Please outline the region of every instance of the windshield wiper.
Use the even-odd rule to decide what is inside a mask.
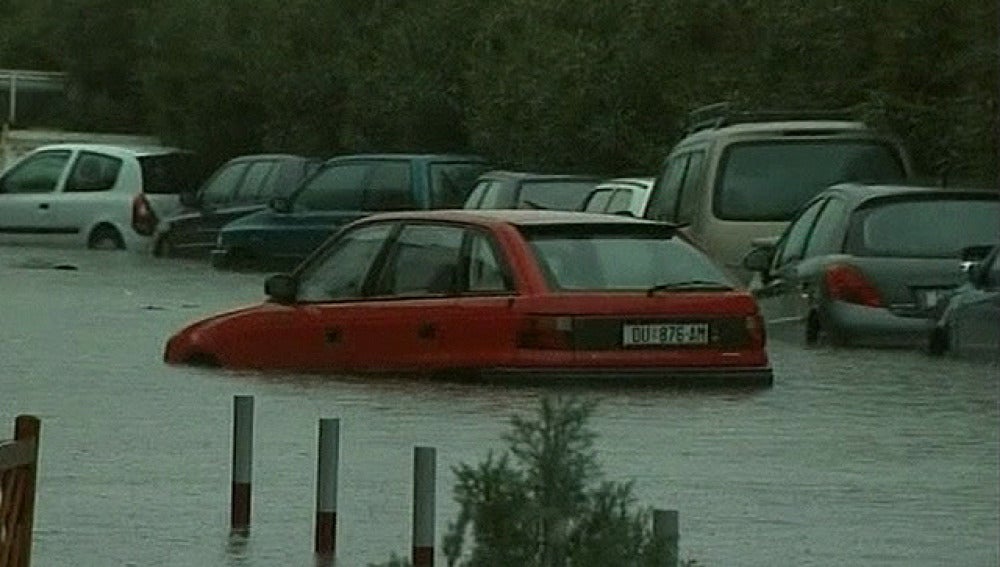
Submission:
[[[527,205],[529,209],[536,210],[550,210],[550,208],[528,199],[522,200],[522,204]]]
[[[688,280],[686,281],[674,282],[656,285],[651,287],[647,290],[647,296],[651,296],[658,291],[685,290],[730,290],[734,289],[731,285],[720,282],[707,280]]]

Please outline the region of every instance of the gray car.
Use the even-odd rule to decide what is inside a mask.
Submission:
[[[968,262],[966,266],[967,281],[956,290],[943,305],[930,334],[928,347],[931,353],[937,355],[948,353],[960,356],[1000,356],[1000,246],[995,246],[982,262]]]
[[[997,191],[948,189],[927,187],[845,184],[831,187],[807,202],[779,239],[759,239],[744,259],[744,268],[760,273],[760,285],[755,291],[772,334],[813,344],[822,341],[834,344],[925,344],[932,322],[931,316],[965,278],[959,260],[963,250],[975,246],[992,245],[1000,241],[1000,195]]]

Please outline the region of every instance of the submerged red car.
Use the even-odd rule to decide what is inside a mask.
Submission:
[[[187,326],[168,340],[164,357],[167,363],[204,364],[236,369],[267,369],[338,373],[387,372],[478,378],[560,378],[772,384],[763,323],[754,298],[670,224],[618,216],[556,211],[516,210],[451,210],[378,214],[350,224],[319,248],[292,273],[272,276],[266,281],[266,303],[217,315]]]

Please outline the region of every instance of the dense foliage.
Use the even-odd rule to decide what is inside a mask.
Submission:
[[[177,0],[165,3],[138,3],[127,0],[0,0],[0,68],[64,70],[72,76],[71,111],[57,117],[63,127],[149,132],[217,159],[252,151],[294,151],[320,155],[369,150],[475,151],[511,167],[617,174],[651,172],[678,136],[684,113],[696,106],[729,99],[749,108],[852,108],[869,120],[903,136],[923,173],[930,173],[947,157],[959,177],[981,184],[996,184],[998,140],[998,3],[994,0],[697,0],[605,0],[581,3],[562,0],[340,0]]]

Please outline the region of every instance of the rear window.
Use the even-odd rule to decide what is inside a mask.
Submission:
[[[580,210],[584,201],[598,183],[597,181],[525,181],[522,185],[517,204],[517,208],[531,208],[557,210],[569,210],[573,211]]]
[[[699,282],[709,287],[718,286],[733,287],[732,280],[706,256],[680,237],[673,236],[673,230],[665,226],[617,225],[552,225],[535,227],[522,227],[522,231],[532,247],[538,263],[552,288],[567,291],[588,291],[592,290],[625,291],[647,290],[655,286]]]
[[[461,208],[476,182],[477,178],[488,169],[487,165],[480,163],[456,162],[452,163],[432,163],[430,167],[431,189],[431,200],[433,208]]]
[[[898,151],[888,143],[866,140],[842,140],[812,141],[799,140],[795,141],[744,142],[731,145],[726,149],[722,160],[715,190],[714,213],[719,218],[727,220],[754,221],[789,221],[802,205],[826,187],[841,182],[891,183],[903,180],[906,176]]]
[[[964,248],[1000,243],[1000,199],[968,198],[949,198],[948,197],[883,201],[874,203],[856,212],[852,217],[845,248],[849,253],[861,256],[922,257],[936,258],[959,257]]]
[[[196,190],[200,181],[200,172],[193,154],[185,152],[142,156],[138,158],[142,172],[143,192],[154,194],[178,194],[184,192],[192,192]]]

